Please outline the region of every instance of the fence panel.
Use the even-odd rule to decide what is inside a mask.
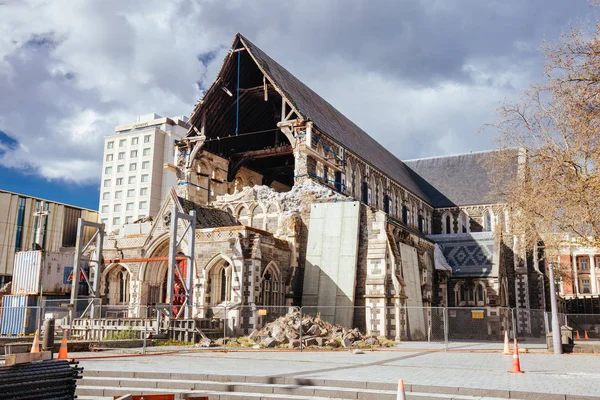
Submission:
[[[567,314],[566,317],[567,321],[567,325],[574,330],[579,332],[581,338],[584,338],[586,331],[589,339],[596,339],[600,338],[600,314]],[[574,335],[575,338],[575,331]]]
[[[527,341],[534,343],[546,343],[546,334],[551,330],[551,316],[549,319],[546,310],[530,309],[523,309],[519,308],[513,310],[516,320],[517,337],[523,342]]]

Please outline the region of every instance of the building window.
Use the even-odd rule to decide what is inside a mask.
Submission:
[[[141,188],[140,191],[140,196],[146,196],[148,193],[148,189],[146,188]]]
[[[136,171],[137,167],[137,163],[130,163],[129,166],[129,171]]]
[[[117,173],[125,172],[124,171],[124,165],[122,164],[120,165],[118,165],[117,168]]]
[[[469,220],[466,214],[467,213],[461,212],[459,216],[459,232],[466,233],[468,233],[469,232],[468,223]]]
[[[103,197],[102,195],[103,200],[109,200],[110,198],[110,192],[103,192]]]
[[[126,210],[129,211],[133,210],[134,208],[134,203],[130,202],[131,203],[127,203],[126,206]]]
[[[144,138],[144,143],[150,143],[151,135],[145,135]]]
[[[135,197],[135,189],[129,189],[127,192],[127,197]]]
[[[22,197],[19,197],[18,205],[17,218],[16,236],[15,245],[15,251],[22,251],[22,239],[24,219],[25,209],[26,203],[26,199]]]
[[[141,176],[141,182],[144,183],[148,182],[149,180],[149,175],[147,174],[145,174]]]
[[[113,208],[113,211],[116,212],[120,212],[122,208],[121,204],[115,204]]]
[[[109,149],[113,149],[114,145],[114,141],[110,141],[108,142],[107,143],[107,147],[105,148]]]
[[[445,213],[442,218],[442,233],[445,234],[451,234],[452,232],[452,221],[450,213]]]
[[[588,279],[583,279],[581,280],[582,284],[582,293],[586,293],[584,294],[590,293],[590,280]]]
[[[137,145],[139,141],[139,137],[132,137],[131,140],[131,145]]]
[[[135,184],[136,182],[136,176],[130,176],[128,179],[128,184]]]
[[[112,166],[108,166],[110,167],[105,167],[105,174],[112,174],[113,168],[112,170]]]
[[[136,158],[138,154],[138,151],[136,150],[132,150],[130,153],[130,158]]]
[[[150,165],[150,162],[149,161],[145,161],[143,162],[142,163],[142,169],[148,169]]]
[[[121,199],[122,197],[122,191],[116,191],[115,194],[114,198],[117,199]]]
[[[113,161],[113,154],[111,153],[112,154],[107,154],[106,157],[106,161],[108,161],[106,162]]]
[[[151,154],[151,149],[149,148],[144,148],[143,151],[143,156],[150,156]]]
[[[146,201],[140,201],[139,204],[139,208],[140,210],[145,209],[146,209],[147,203]]]
[[[103,205],[101,209],[101,212],[104,213],[108,213],[109,211],[109,206],[107,205]]]
[[[138,219],[142,219],[145,218],[146,215],[144,214],[139,214],[138,217]]]
[[[477,286],[476,298],[476,302],[478,306],[486,305],[485,304],[485,294],[484,285],[481,283],[480,282]]]
[[[103,218],[103,220],[102,218],[100,222],[102,222],[100,223],[106,225],[108,223],[108,219],[106,218]]]
[[[124,178],[120,177],[116,179],[116,186],[121,186],[123,183],[123,179]]]
[[[111,183],[111,179],[105,179],[104,182],[104,187],[108,187],[110,186],[112,182]]]
[[[118,160],[124,160],[125,158],[125,152],[119,152],[118,155]]]
[[[124,147],[126,143],[126,139],[123,139],[119,140],[119,147]]]
[[[491,212],[488,210],[486,210],[483,216],[483,230],[486,231],[492,231],[492,219]]]
[[[133,217],[131,216],[126,216],[125,221],[126,224],[131,224],[132,222]]]
[[[423,233],[423,217],[420,215],[418,215],[418,228],[419,232]]]
[[[406,225],[408,225],[408,209],[405,204],[404,206],[403,204],[402,209],[402,222]]]
[[[578,260],[578,268],[581,270],[589,270],[588,258],[586,257],[578,257],[577,262]]]
[[[115,225],[115,226],[120,224],[120,217],[114,217],[113,220],[113,225]]]

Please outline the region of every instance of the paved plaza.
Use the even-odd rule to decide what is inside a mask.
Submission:
[[[152,372],[306,378],[351,381],[395,383],[401,377],[407,384],[501,390],[586,396],[600,396],[600,357],[591,355],[567,355],[557,356],[543,352],[541,347],[532,346],[531,352],[521,354],[521,364],[524,374],[513,374],[506,372],[511,368],[512,356],[504,356],[497,352],[484,351],[465,343],[462,350],[440,351],[424,350],[367,351],[363,354],[353,354],[349,351],[320,352],[276,351],[240,351],[218,352],[202,350],[183,350],[179,353],[111,358],[85,358],[93,355],[89,353],[79,355],[81,364],[86,370]],[[154,348],[148,350],[155,351],[160,349]]]

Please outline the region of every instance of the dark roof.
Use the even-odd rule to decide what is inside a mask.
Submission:
[[[503,181],[512,179],[516,176],[517,158],[517,149],[507,149],[439,157],[428,158],[404,161],[411,171],[415,180],[426,194],[434,208],[499,203],[505,201],[504,197],[497,191],[491,176],[489,162],[494,159],[494,153],[504,151],[514,153],[514,168],[504,176]]]
[[[334,107],[293,75],[245,37],[238,33],[234,45],[240,40],[260,67],[304,119],[312,121],[317,128],[323,133],[405,187],[419,197],[427,201],[426,195],[415,182],[406,166],[400,160]]]
[[[210,228],[230,226],[237,226],[241,225],[231,214],[226,211],[206,206],[202,206],[178,196],[178,199],[185,212],[188,213],[192,210],[196,210],[196,217],[197,221],[196,225],[196,229]]]

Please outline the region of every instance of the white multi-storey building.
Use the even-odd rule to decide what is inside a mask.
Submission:
[[[177,183],[175,175],[164,168],[165,164],[174,163],[174,144],[187,133],[189,126],[187,117],[166,118],[155,114],[137,116],[137,123],[115,127],[116,134],[105,137],[99,208],[100,221],[105,223],[108,232],[124,225],[157,213],[170,188]]]

